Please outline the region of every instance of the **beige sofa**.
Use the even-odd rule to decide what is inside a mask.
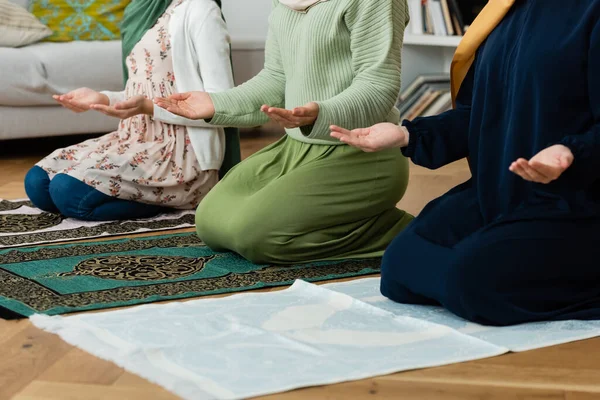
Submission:
[[[51,96],[57,93],[64,93],[83,86],[98,90],[122,91],[121,45],[120,41],[93,41],[87,42],[53,43],[43,42],[20,48],[0,48],[0,140],[64,135],[84,133],[105,133],[116,129],[118,121],[96,112],[75,114],[57,105]],[[233,63],[236,84],[240,84],[251,78],[261,70],[264,60],[264,37],[260,35],[250,38],[242,32],[234,31],[232,37]],[[247,16],[242,12],[238,12],[236,1],[228,0],[223,10],[230,13],[229,23],[235,26],[247,26]],[[29,0],[8,0],[27,8]],[[262,1],[270,4],[270,0]],[[268,10],[262,10],[263,15]],[[261,23],[266,24],[266,18]]]
[[[120,41],[97,42],[39,43],[19,48],[0,48],[0,140],[19,138],[85,133],[99,133],[108,132],[115,129],[117,125],[116,120],[95,112],[75,114],[57,105],[51,96],[56,93],[64,93],[78,87],[85,86],[100,90],[122,90],[121,53]],[[9,0],[26,8],[28,0]]]

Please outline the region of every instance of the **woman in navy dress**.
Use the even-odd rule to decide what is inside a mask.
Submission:
[[[433,170],[468,156],[472,178],[429,204],[407,229],[400,233],[387,250],[382,265],[381,293],[396,302],[415,304],[440,304],[465,319],[489,325],[509,325],[534,321],[600,318],[600,0],[573,1],[566,3],[562,0],[492,0],[467,32],[464,47],[478,43],[458,88],[454,109],[438,116],[404,121],[401,127],[389,123],[352,131],[332,126],[332,136],[366,151],[397,147],[416,164]],[[486,35],[477,43],[477,38],[483,31]],[[453,67],[453,82],[459,73]]]

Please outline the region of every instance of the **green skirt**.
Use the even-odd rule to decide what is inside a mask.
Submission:
[[[354,258],[380,257],[391,240],[412,220],[412,216],[396,208],[408,185],[408,161],[397,148],[375,153],[366,153],[347,145],[319,145],[303,143],[286,136],[274,144],[260,151],[234,167],[205,197],[197,210],[196,221],[198,236],[214,251],[233,251],[253,262],[262,264],[273,263],[281,264]]]

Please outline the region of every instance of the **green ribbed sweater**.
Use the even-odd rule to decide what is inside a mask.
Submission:
[[[303,142],[318,144],[342,144],[330,136],[330,124],[336,124],[350,129],[366,127],[382,122],[398,122],[399,114],[395,106],[401,83],[401,51],[405,27],[409,20],[406,0],[330,0],[317,4],[306,12],[295,11],[274,0],[266,46],[264,69],[256,76],[244,84],[224,92],[211,94],[216,113],[210,123],[223,126],[250,127],[264,124],[269,119],[259,110],[263,104],[290,109],[314,101],[320,106],[318,119],[313,126],[286,130],[288,135]]]

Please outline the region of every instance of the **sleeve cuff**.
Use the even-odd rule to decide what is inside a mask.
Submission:
[[[125,93],[123,92],[102,91],[101,91],[100,93],[105,95],[108,97],[109,101],[109,106],[114,106],[115,104],[125,100]]]
[[[589,151],[588,153],[588,148],[585,144],[575,138],[575,137],[569,136],[564,138],[560,141],[556,143],[551,143],[547,146],[549,147],[557,144],[562,145],[570,149],[574,157],[574,161],[581,160],[586,158],[590,156]]]
[[[210,93],[209,95],[213,103],[215,110],[213,118],[204,120],[208,123],[218,125],[222,125],[228,122],[229,117],[225,110],[235,109],[235,107],[225,94],[221,93]]]
[[[404,120],[401,125],[405,127],[409,133],[409,138],[408,145],[401,149],[403,155],[410,158],[414,155],[415,149],[417,142],[418,137],[420,133],[419,129],[416,128],[414,123],[408,120]]]
[[[319,114],[314,124],[299,128],[303,135],[310,139],[316,139],[331,142],[339,142],[330,136],[330,129],[331,125],[335,124],[339,125],[341,120],[350,121],[350,119],[336,117],[334,111],[327,101],[316,102],[319,106]]]

